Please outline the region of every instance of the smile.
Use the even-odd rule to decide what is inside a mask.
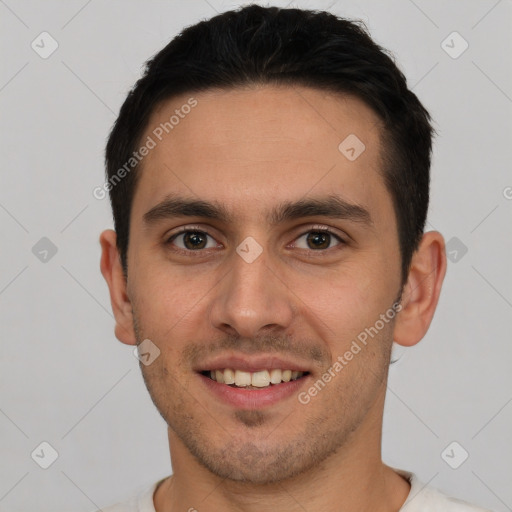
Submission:
[[[234,387],[252,389],[259,389],[292,381],[299,379],[306,375],[308,372],[277,369],[264,370],[253,372],[249,372],[227,368],[225,369],[205,371],[202,374],[219,383],[228,385]]]
[[[301,389],[307,386],[311,376],[309,372],[305,371],[273,369],[269,370],[260,370],[251,372],[228,368],[224,369],[202,371],[197,374],[208,395],[226,405],[244,410],[253,410],[271,407],[299,393]]]

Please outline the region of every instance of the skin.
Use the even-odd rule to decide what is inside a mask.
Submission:
[[[101,270],[109,286],[117,339],[131,346],[148,338],[162,351],[152,364],[141,368],[152,399],[167,423],[173,474],[158,487],[153,500],[157,511],[199,510],[246,511],[262,510],[397,511],[405,501],[411,486],[381,460],[382,417],[392,341],[408,347],[420,341],[428,329],[436,307],[446,268],[443,236],[436,232],[426,233],[414,255],[406,283],[402,283],[397,228],[392,199],[381,177],[381,124],[375,113],[358,99],[303,87],[266,85],[194,94],[199,104],[146,156],[132,206],[127,281],[123,275],[112,229],[101,233]],[[351,342],[390,308],[402,292],[402,310],[307,405],[300,404],[295,395],[269,407],[244,412],[224,403],[209,393],[194,370],[194,364],[213,354],[278,354],[305,363],[311,374],[301,391],[305,390],[350,348]],[[280,202],[334,195],[368,210],[372,222],[316,216],[289,220],[273,226],[265,215]],[[199,217],[173,217],[145,225],[143,215],[170,194],[220,203],[234,216],[230,223]],[[153,114],[143,139],[185,103],[192,94],[165,101]],[[356,134],[367,148],[355,161],[349,161],[337,147],[350,134]],[[181,227],[209,234],[208,245],[201,253],[182,236],[167,242]],[[249,264],[234,250],[249,235],[263,248],[260,256]],[[320,226],[331,230],[334,235],[319,250],[306,236]]]

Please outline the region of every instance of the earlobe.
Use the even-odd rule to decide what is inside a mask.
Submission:
[[[394,340],[398,345],[409,346],[417,344],[425,335],[431,323],[438,301],[447,267],[444,240],[440,232],[432,231],[424,234],[419,246],[412,259],[407,282],[404,287],[401,302],[402,308],[395,323]]]
[[[100,265],[101,272],[106,281],[109,288],[110,298],[116,324],[115,327],[115,334],[118,339],[125,344],[136,345],[136,338],[133,326],[133,319],[131,303],[127,293],[127,284],[123,272],[118,250],[116,243],[116,233],[112,230],[105,230],[101,234],[99,239],[102,251]]]

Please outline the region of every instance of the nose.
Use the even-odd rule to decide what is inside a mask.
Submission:
[[[235,252],[232,256],[232,264],[231,269],[216,287],[210,314],[212,324],[217,328],[231,335],[238,335],[245,338],[253,339],[263,331],[273,330],[278,331],[288,329],[293,319],[294,313],[297,309],[293,304],[293,295],[268,259],[265,249],[259,257],[250,263],[246,261]]]

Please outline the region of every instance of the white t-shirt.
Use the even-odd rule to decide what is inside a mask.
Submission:
[[[434,488],[425,485],[412,473],[402,470],[395,469],[396,472],[403,476],[409,481],[411,488],[408,497],[399,512],[491,512],[490,510],[478,507],[470,504],[464,501],[449,497]],[[138,495],[126,502],[102,509],[103,512],[156,512],[153,501],[153,495],[158,485],[162,480],[160,480]]]

